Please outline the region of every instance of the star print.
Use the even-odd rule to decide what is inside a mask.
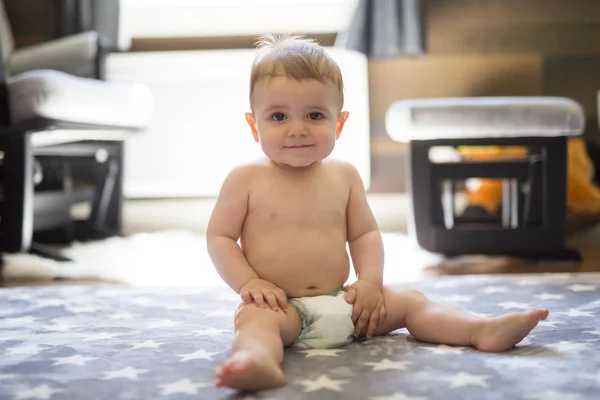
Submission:
[[[24,317],[6,318],[0,321],[8,325],[15,326],[20,326],[33,323],[34,322],[39,319],[31,316],[26,316]]]
[[[563,392],[552,390],[546,390],[546,391],[528,395],[526,397],[530,399],[545,400],[577,400],[581,398],[579,394]]]
[[[233,311],[229,309],[221,308],[218,309],[207,313],[205,314],[208,316],[231,316],[233,315]]]
[[[383,396],[371,397],[371,400],[427,400],[427,398],[425,397],[417,397],[409,396],[405,394],[400,392],[397,392],[389,396]]]
[[[446,302],[471,302],[472,298],[472,296],[457,295],[452,295],[454,296],[448,296],[440,298],[441,301]]]
[[[99,340],[112,339],[116,336],[119,336],[119,334],[113,334],[105,332],[101,332],[103,333],[99,333],[91,335],[84,339],[86,341],[92,341]]]
[[[52,307],[63,306],[69,304],[68,300],[62,299],[51,298],[49,299],[39,299],[36,303],[37,307],[41,308],[48,307]]]
[[[345,351],[344,349],[308,349],[310,350],[305,350],[301,351],[301,352],[306,354],[306,358],[309,358],[315,356],[337,356],[337,353]]]
[[[488,387],[486,380],[492,377],[488,375],[473,375],[465,372],[461,372],[453,376],[442,379],[451,382],[450,387],[454,388],[466,386],[471,385],[484,387]]]
[[[159,328],[167,328],[174,327],[180,325],[180,323],[178,322],[173,321],[169,320],[158,320],[160,321],[156,321],[149,324],[148,327],[152,329]]]
[[[486,361],[488,365],[499,364],[510,369],[527,368],[541,368],[544,366],[541,360],[529,357],[524,357],[514,356],[512,357],[496,359],[491,359]]]
[[[194,307],[185,302],[178,302],[180,303],[170,304],[168,305],[164,308],[171,310],[189,310],[193,308]]]
[[[140,343],[137,343],[133,344],[133,346],[131,350],[145,348],[149,348],[158,349],[161,344],[162,343],[157,343],[151,340]]]
[[[574,285],[567,286],[566,289],[568,289],[574,292],[591,291],[595,291],[597,287],[596,285],[588,285],[576,284],[572,284]]]
[[[462,354],[463,350],[462,348],[458,347],[453,347],[445,345],[437,345],[439,346],[431,347],[424,347],[424,349],[432,352],[436,354]]]
[[[588,311],[582,311],[574,309],[572,309],[567,312],[558,312],[558,314],[562,314],[566,315],[570,317],[593,317],[594,315],[592,312]]]
[[[371,366],[373,367],[372,371],[393,370],[405,370],[413,363],[409,361],[395,362],[388,359],[385,359],[379,362],[372,362],[362,363],[365,365]]]
[[[585,333],[595,335],[600,335],[600,330],[596,329],[595,331],[586,331],[582,332]]]
[[[27,346],[17,347],[8,348],[7,350],[7,354],[20,354],[35,355],[39,354],[39,352],[47,349],[48,348],[43,348],[36,344],[37,345],[31,345]]]
[[[486,294],[502,293],[506,293],[508,291],[508,287],[504,286],[488,286],[482,290]]]
[[[564,341],[561,341],[552,345],[550,345],[554,348],[559,351],[573,351],[588,350],[589,343],[580,343]]]
[[[131,367],[127,367],[120,370],[116,370],[107,372],[104,372],[105,377],[100,379],[108,380],[109,379],[121,378],[133,380],[137,380],[138,376],[136,375],[148,372],[148,370],[144,369],[138,369]]]
[[[555,327],[558,323],[560,325],[564,325],[564,323],[560,321],[551,321],[543,320],[538,322],[538,327],[545,327],[547,326],[551,327]]]
[[[16,376],[12,374],[0,374],[0,381],[2,380],[6,380],[12,378],[13,378]]]
[[[201,349],[197,351],[196,352],[184,355],[180,355],[182,358],[181,362],[182,361],[186,361],[199,359],[203,359],[207,360],[212,361],[212,356],[213,356],[219,353],[217,352],[208,352],[203,349]]]
[[[195,331],[193,332],[198,336],[204,336],[208,335],[217,336],[221,335],[226,332],[229,332],[229,330],[216,328],[210,327],[212,328],[203,329]]]
[[[64,308],[68,311],[76,314],[81,313],[95,313],[102,310],[102,308],[93,306],[84,306],[86,305],[81,306],[73,305],[69,305]]]
[[[321,375],[315,380],[301,380],[297,381],[297,383],[305,386],[303,392],[311,392],[323,389],[338,391],[342,391],[341,385],[348,382],[348,380],[334,380],[330,379],[327,375]]]
[[[528,304],[516,302],[509,301],[511,302],[506,302],[498,303],[498,305],[506,309],[512,308],[523,309],[527,309],[531,308]]]
[[[194,383],[189,379],[183,379],[178,381],[167,384],[159,385],[162,389],[162,395],[170,395],[180,393],[193,395],[197,394],[199,388],[205,388],[211,385],[204,383]]]
[[[42,328],[43,331],[53,331],[66,332],[71,330],[76,327],[75,325],[64,323],[58,322],[60,323],[54,323],[50,325],[47,325]]]
[[[518,286],[536,286],[540,284],[541,283],[539,280],[533,279],[521,279],[523,280],[519,280],[517,283]]]
[[[565,295],[561,294],[542,293],[542,294],[533,296],[541,300],[563,300],[565,297]]]
[[[53,358],[55,361],[53,365],[55,366],[64,364],[77,365],[83,366],[88,361],[94,360],[97,358],[89,357],[84,357],[80,355],[72,355],[74,356],[67,357]]]
[[[443,288],[447,288],[456,287],[457,283],[456,282],[446,281],[442,281],[434,284],[433,287],[437,289]]]
[[[47,400],[51,398],[55,393],[63,392],[65,390],[59,389],[55,389],[45,384],[22,392],[17,395],[16,399],[20,400],[29,399],[38,399]]]
[[[135,315],[129,312],[123,312],[121,313],[114,314],[109,316],[109,319],[133,319]]]

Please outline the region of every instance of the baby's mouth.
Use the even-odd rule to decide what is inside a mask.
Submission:
[[[286,148],[296,149],[303,148],[311,147],[314,145],[294,145],[292,146],[283,146]]]

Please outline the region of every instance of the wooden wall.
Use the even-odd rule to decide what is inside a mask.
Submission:
[[[600,0],[427,0],[426,30],[428,54],[422,57],[387,60],[374,60],[370,62],[370,90],[372,141],[372,192],[392,192],[405,190],[404,166],[406,158],[406,146],[391,141],[385,131],[385,112],[392,102],[398,99],[457,96],[541,95],[564,96],[572,98],[584,106],[588,119],[587,137],[594,141],[600,142],[597,120],[597,93],[600,88]]]

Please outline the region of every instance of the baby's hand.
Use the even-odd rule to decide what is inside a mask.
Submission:
[[[354,336],[358,337],[369,324],[366,334],[367,339],[372,337],[380,321],[385,320],[386,312],[382,294],[380,288],[370,282],[358,280],[348,288],[345,299],[348,303],[353,304],[352,320],[355,325]]]
[[[245,304],[249,304],[253,302],[259,307],[264,308],[268,305],[272,309],[275,311],[279,311],[279,307],[286,313],[288,309],[288,305],[286,293],[281,289],[272,283],[263,279],[255,278],[247,282],[240,290],[240,295]]]

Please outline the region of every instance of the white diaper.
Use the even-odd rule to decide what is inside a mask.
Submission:
[[[351,319],[352,309],[352,305],[347,303],[344,299],[345,293],[341,289],[330,294],[317,296],[296,298],[290,298],[289,301],[297,310],[302,320],[302,332],[292,346],[306,349],[315,348],[332,348],[341,347],[349,343],[353,340],[354,325]]]

